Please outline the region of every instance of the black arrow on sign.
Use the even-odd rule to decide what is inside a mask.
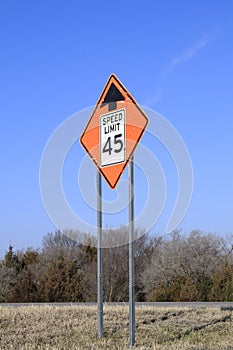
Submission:
[[[112,83],[105,97],[103,102],[100,107],[104,107],[107,103],[108,105],[108,111],[113,111],[111,110],[117,109],[117,101],[124,101],[125,99],[124,97],[114,84],[115,83]]]

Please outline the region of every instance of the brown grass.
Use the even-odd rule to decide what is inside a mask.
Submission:
[[[9,307],[0,307],[0,349],[15,349],[20,350],[45,349],[67,350],[92,349],[128,349],[129,334],[128,313],[128,306],[117,306],[113,307],[105,306],[104,315],[105,336],[102,340],[97,339],[97,322],[96,307],[88,306],[66,306],[62,307],[48,306],[27,306],[15,308]],[[180,349],[204,350],[233,349],[233,334],[232,311],[222,310],[215,308],[208,309],[170,308],[146,307],[136,307],[136,348],[141,349],[169,350]]]

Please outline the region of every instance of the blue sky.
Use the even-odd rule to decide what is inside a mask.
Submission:
[[[107,1],[90,2],[62,1],[1,1],[0,10],[0,100],[1,136],[0,140],[1,164],[1,198],[0,202],[1,220],[0,255],[6,251],[10,242],[17,249],[40,246],[43,235],[55,229],[43,208],[39,186],[39,168],[43,149],[52,132],[69,116],[82,109],[95,104],[109,76],[114,71],[140,104],[153,108],[169,120],[183,137],[192,159],[194,174],[194,187],[191,205],[180,227],[185,231],[196,229],[225,235],[233,232],[232,206],[233,202],[232,122],[233,112],[233,5],[231,1],[167,1],[159,2],[150,0],[145,2],[121,1],[114,3]],[[174,189],[177,185],[177,178],[173,180],[174,166],[170,164],[169,157],[159,155],[168,184],[168,199],[161,221],[153,231],[161,233],[175,200]],[[81,157],[83,151],[76,145],[67,161],[66,172],[74,184],[76,173],[72,173],[75,161],[75,153]],[[64,185],[71,202],[75,202],[67,177]],[[166,154],[158,142],[158,152]],[[143,201],[143,193],[138,192],[137,196]]]

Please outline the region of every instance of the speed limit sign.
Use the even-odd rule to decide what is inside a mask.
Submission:
[[[133,346],[135,341],[135,295],[134,262],[134,241],[135,237],[134,232],[134,190],[133,181],[134,175],[132,158],[136,147],[142,136],[148,123],[148,118],[144,112],[118,78],[112,73],[95,107],[83,133],[80,139],[82,145],[99,170],[97,178],[97,284],[98,331],[99,338],[102,338],[104,333],[103,322],[103,283],[102,260],[102,234],[103,230],[102,219],[102,190],[101,175],[104,177],[111,189],[115,188],[122,174],[128,163],[130,164],[129,169],[129,264],[129,320],[130,346]]]
[[[100,164],[101,168],[107,166],[121,163],[125,161],[125,131],[126,113],[126,109],[121,109],[115,111],[111,113],[105,114],[100,116]]]
[[[130,159],[134,153],[137,146],[140,141],[148,123],[148,118],[142,109],[137,103],[133,97],[116,76],[112,74],[106,84],[95,107],[83,133],[80,139],[82,145],[112,190],[115,189]]]

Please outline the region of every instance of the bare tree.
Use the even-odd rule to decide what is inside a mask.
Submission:
[[[109,247],[112,245],[112,247],[104,249],[103,254],[103,264],[104,286],[104,296],[106,301],[127,301],[129,290],[128,281],[129,277],[128,272],[128,262],[129,248],[128,244],[129,240],[129,235],[127,227],[121,227],[120,229],[114,230],[106,230],[104,233],[104,244],[106,239]],[[134,251],[135,255],[135,285],[136,299],[142,301],[144,300],[145,296],[143,290],[142,292],[141,275],[146,267],[149,263],[152,255],[155,251],[159,243],[160,239],[156,237],[151,237],[142,230],[137,229],[135,232]],[[119,247],[119,243],[125,243],[120,246]]]
[[[192,231],[189,235],[185,236],[180,231],[176,231],[171,234],[171,239],[163,241],[157,254],[153,256],[151,263],[144,272],[142,279],[146,291],[149,295],[153,290],[169,286],[174,289],[178,289],[178,292],[182,294],[182,290],[184,290],[184,283],[186,283],[186,288],[191,290],[187,291],[187,297],[191,297],[198,298],[199,296],[204,297],[204,291],[211,287],[211,277],[219,264],[222,264],[224,259],[224,240],[216,235],[214,234],[208,234],[206,235],[199,231]],[[192,292],[196,291],[196,294]]]

